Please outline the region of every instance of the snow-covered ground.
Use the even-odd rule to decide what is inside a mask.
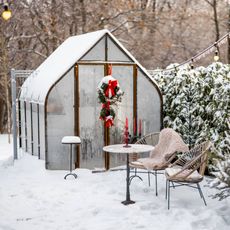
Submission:
[[[5,134],[6,135],[0,135],[0,168],[3,167],[5,167],[13,164],[13,143],[12,136],[9,136]]]
[[[215,190],[205,187],[207,179],[201,184],[208,204],[208,207],[204,206],[203,202],[199,195],[198,191],[187,187],[172,189],[171,196],[171,209],[167,211],[167,203],[165,199],[165,183],[164,176],[159,177],[159,196],[155,197],[154,186],[149,187],[147,181],[147,176],[143,175],[144,182],[134,179],[131,185],[131,198],[137,202],[129,206],[125,206],[120,202],[125,199],[125,171],[117,171],[101,173],[91,173],[91,171],[86,169],[77,169],[78,178],[76,180],[71,178],[64,180],[63,178],[67,171],[55,171],[45,170],[43,161],[25,153],[12,166],[6,166],[4,163],[8,158],[2,155],[10,155],[11,149],[7,142],[7,139],[0,135],[0,160],[1,164],[0,169],[0,230],[69,230],[73,229],[80,230],[131,230],[135,229],[154,230],[204,230],[230,230],[230,200],[228,199],[221,201],[215,200],[209,197]]]

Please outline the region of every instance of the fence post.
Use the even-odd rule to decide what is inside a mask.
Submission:
[[[13,69],[11,69],[11,86],[12,102],[12,125],[13,141],[13,148],[14,160],[17,159],[18,159],[17,148],[17,129],[16,106],[16,83],[15,70]]]

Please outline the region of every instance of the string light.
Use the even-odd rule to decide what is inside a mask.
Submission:
[[[228,38],[230,38],[230,32],[226,34],[217,41],[202,51],[191,58],[181,63],[176,66],[177,68],[186,64],[190,64],[192,70],[193,63],[203,58],[209,54],[215,51],[215,53],[214,60],[217,61],[219,60],[219,53],[217,47],[219,47],[225,43],[227,42]],[[173,68],[169,68],[162,70],[148,70],[149,73],[152,74],[160,72],[164,72],[171,71],[176,67],[171,67]]]
[[[11,18],[12,14],[11,9],[10,11],[9,6],[7,2],[4,2],[3,5],[4,11],[2,13],[2,18],[5,20],[7,20]]]
[[[214,60],[216,63],[219,59],[219,54],[217,46],[216,47],[215,54],[213,60],[214,58]]]
[[[191,64],[190,65],[191,69],[194,69],[193,59],[191,59]]]

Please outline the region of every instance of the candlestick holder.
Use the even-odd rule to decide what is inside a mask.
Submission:
[[[130,136],[129,135],[128,128],[129,127],[125,126],[124,136],[124,140],[125,144],[123,147],[127,147],[125,148],[130,147],[131,147],[129,144]]]

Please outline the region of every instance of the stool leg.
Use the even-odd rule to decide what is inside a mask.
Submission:
[[[73,173],[72,172],[72,144],[70,144],[70,166],[69,164],[70,168],[69,166],[70,174],[69,172],[66,176],[65,174],[64,180],[65,179],[70,175],[74,176],[76,180],[77,176],[77,174]]]
[[[72,144],[70,144],[70,173],[72,173]]]

